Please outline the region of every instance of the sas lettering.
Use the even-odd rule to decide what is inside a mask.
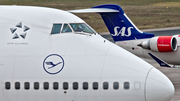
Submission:
[[[128,34],[125,34],[126,27],[122,27],[120,31],[119,30],[119,33],[117,29],[121,28],[117,26],[114,28],[114,34],[110,34],[113,36],[119,36],[119,35],[123,36],[127,36],[127,37],[131,36],[131,29],[133,29],[133,27],[128,27],[127,32],[128,30]]]

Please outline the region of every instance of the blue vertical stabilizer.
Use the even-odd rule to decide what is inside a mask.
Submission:
[[[154,34],[146,33],[140,31],[126,15],[120,6],[115,4],[104,4],[106,5],[101,5],[93,7],[91,8],[101,8],[117,10],[120,12],[101,12],[99,13],[104,21],[109,31],[115,42],[118,41],[132,40],[139,39],[149,38],[154,37]]]

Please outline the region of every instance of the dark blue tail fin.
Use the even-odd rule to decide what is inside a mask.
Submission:
[[[93,7],[91,8],[100,8],[104,9],[102,8],[109,9],[117,10],[120,12],[101,12],[99,13],[104,21],[109,31],[115,42],[118,41],[130,40],[141,39],[154,37],[154,34],[146,33],[140,31],[126,15],[122,9],[119,5],[111,4],[104,4],[106,5],[101,5]]]

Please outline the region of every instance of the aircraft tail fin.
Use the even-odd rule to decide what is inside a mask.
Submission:
[[[118,41],[130,40],[141,39],[154,37],[154,34],[146,33],[143,32],[138,29],[128,17],[124,12],[122,8],[118,5],[112,4],[105,4],[107,5],[103,5],[92,7],[95,8],[107,8],[117,10],[120,12],[106,13],[99,13],[104,21],[109,31],[115,42]]]
[[[124,12],[122,8],[118,5],[114,4],[104,4],[106,5],[101,5],[93,7],[89,9],[85,9],[79,10],[70,11],[70,12],[77,13],[95,13],[95,12],[100,14],[106,25],[109,31],[115,42],[118,41],[130,40],[141,39],[154,37],[154,34],[146,33],[143,32],[138,29],[128,17]]]

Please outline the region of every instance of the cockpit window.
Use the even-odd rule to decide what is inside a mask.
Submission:
[[[72,32],[72,31],[68,24],[64,24],[62,31],[62,33]]]
[[[60,29],[61,31],[62,24],[54,24],[52,30],[51,34],[56,34],[60,33]]]
[[[89,28],[85,23],[72,23],[74,24],[70,24],[74,31],[75,32],[84,32],[93,34],[95,32]]]

